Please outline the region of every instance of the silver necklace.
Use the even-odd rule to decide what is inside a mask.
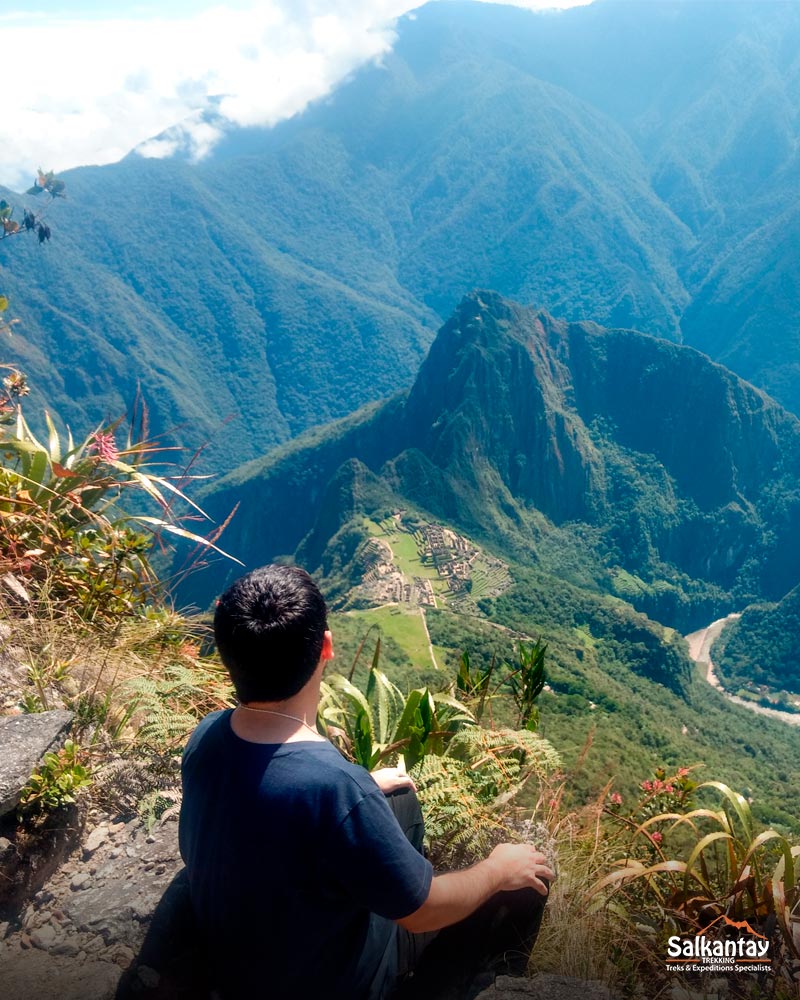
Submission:
[[[257,708],[242,704],[238,704],[238,708],[248,711],[274,715],[289,719],[297,722],[316,734],[319,735],[318,730],[310,725],[302,718],[289,714],[261,708]]]

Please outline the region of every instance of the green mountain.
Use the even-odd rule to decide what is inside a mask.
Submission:
[[[764,386],[789,407],[800,408],[792,262],[796,124],[798,12],[791,4],[600,3],[554,16],[482,4],[434,4],[401,21],[395,50],[378,66],[365,67],[331,97],[273,129],[231,129],[210,158],[200,163],[130,157],[116,165],[67,172],[68,200],[50,209],[54,241],[43,248],[17,239],[0,245],[0,281],[23,323],[6,354],[31,372],[37,402],[46,402],[76,427],[123,412],[140,382],[152,412],[153,427],[193,447],[211,440],[206,466],[228,470],[301,432],[408,386],[443,317],[473,287],[489,287],[569,320],[591,319],[690,342]]]
[[[309,434],[222,479],[207,497],[208,508],[221,520],[237,502],[241,506],[225,537],[228,549],[253,566],[303,545],[305,564],[322,562],[328,541],[359,513],[399,509],[408,504],[527,565],[535,564],[580,586],[615,594],[662,621],[688,631],[717,609],[763,596],[777,598],[798,581],[792,541],[800,525],[800,496],[795,475],[800,452],[800,422],[768,398],[696,351],[627,330],[609,330],[590,323],[570,324],[508,302],[493,292],[469,295],[441,330],[408,393]],[[203,601],[211,595],[198,578],[191,596]]]
[[[715,665],[726,688],[733,689],[743,686],[750,691],[763,688],[800,694],[800,664],[797,653],[797,638],[800,633],[800,587],[795,587],[778,602],[756,604],[745,609],[740,618],[728,625],[715,645],[713,652]]]

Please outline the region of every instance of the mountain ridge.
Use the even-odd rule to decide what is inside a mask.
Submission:
[[[293,443],[214,484],[205,500],[211,511],[220,515],[236,498],[243,504],[226,537],[229,549],[252,564],[295,551],[320,516],[342,528],[323,507],[326,486],[345,463],[356,462],[384,491],[525,561],[538,562],[554,533],[578,537],[583,529],[598,535],[586,549],[598,588],[614,592],[614,574],[635,573],[646,593],[638,606],[654,612],[658,586],[665,586],[690,617],[692,601],[741,601],[766,593],[780,598],[797,580],[789,539],[800,526],[800,503],[793,476],[800,453],[800,422],[763,394],[694,350],[630,331],[602,329],[595,324],[568,324],[481,290],[466,297],[436,339],[410,391]],[[269,524],[259,523],[257,510],[270,511]],[[691,596],[686,580],[695,580],[700,590]],[[678,378],[691,379],[688,387],[675,388]]]

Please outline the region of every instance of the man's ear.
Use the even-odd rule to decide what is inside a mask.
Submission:
[[[321,658],[324,661],[333,659],[335,654],[334,653],[332,634],[329,630],[326,630],[324,634]]]

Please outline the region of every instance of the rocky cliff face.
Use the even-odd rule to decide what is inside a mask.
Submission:
[[[224,480],[208,501],[219,517],[238,499],[242,506],[227,535],[227,547],[252,565],[294,550],[315,524],[313,552],[318,555],[329,537],[357,510],[401,499],[528,559],[536,559],[539,538],[556,526],[590,525],[595,532],[595,556],[651,580],[660,575],[681,574],[741,595],[782,595],[799,575],[790,548],[800,524],[800,501],[792,480],[800,458],[800,422],[762,394],[698,352],[630,331],[605,329],[589,323],[569,324],[514,304],[491,292],[470,294],[440,332],[409,393],[309,436]],[[362,472],[336,472],[352,459],[361,464]]]

